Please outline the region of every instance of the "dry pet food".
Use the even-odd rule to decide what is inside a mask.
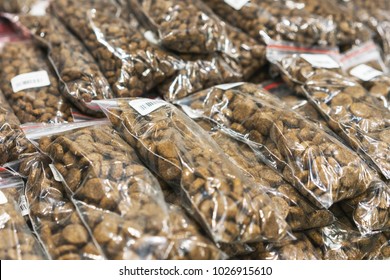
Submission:
[[[37,40],[49,48],[49,58],[60,79],[60,89],[63,95],[70,100],[84,113],[96,115],[100,113],[88,107],[88,103],[93,100],[97,100],[113,98],[113,94],[106,79],[100,71],[98,66],[87,50],[56,18],[49,16],[36,17],[32,16],[20,16],[19,19],[22,25],[31,31]]]
[[[94,56],[116,95],[120,97],[139,96],[155,87],[166,79],[173,75],[176,71],[175,67],[179,60],[166,52],[150,44],[138,30],[131,27],[128,22],[111,12],[116,6],[109,1],[85,0],[81,1],[69,0],[59,0],[52,3],[52,7],[56,15],[82,40]]]
[[[333,22],[325,17],[317,16],[302,9],[297,9],[291,0],[289,4],[285,1],[265,0],[246,1],[245,5],[238,9],[233,7],[224,0],[210,0],[204,2],[211,7],[215,13],[231,24],[245,31],[253,38],[261,40],[260,32],[264,32],[270,37],[275,40],[283,40],[299,42],[301,44],[318,45],[316,44],[327,45],[336,45],[336,27]]]
[[[23,42],[9,43],[5,45],[0,53],[0,65],[2,69],[0,76],[1,80],[0,87],[16,115],[21,123],[38,122],[50,123],[68,122],[72,121],[69,102],[60,95],[57,77],[51,69],[46,60],[45,52],[38,47],[34,46],[30,41]]]
[[[267,195],[254,182],[249,179],[233,165],[214,141],[195,123],[177,108],[160,100],[140,99],[130,100],[119,100],[116,105],[106,107],[107,114],[114,126],[132,146],[136,149],[144,163],[170,185],[175,186],[183,199],[183,203],[199,222],[203,228],[216,242],[234,244],[265,239],[276,240],[283,238],[286,232],[286,224]]]
[[[304,195],[319,206],[327,208],[336,202],[348,198],[352,198],[367,190],[372,183],[379,180],[376,174],[355,154],[337,140],[322,130],[313,123],[308,121],[296,113],[282,106],[280,101],[254,84],[242,84],[229,86],[217,86],[191,96],[178,102],[179,105],[188,105],[197,113],[222,125],[235,136],[245,141],[263,158],[267,164],[284,177],[284,179],[295,187]]]
[[[25,221],[24,216],[27,214],[28,208],[25,202],[25,198],[23,194],[24,184],[21,178],[15,177],[4,171],[0,173],[0,255],[0,259],[5,260],[35,260],[46,259],[47,257],[39,243],[36,239]]]
[[[28,173],[28,178],[26,188],[26,194],[30,212],[30,216],[34,230],[41,240],[51,259],[58,260],[75,260],[104,259],[104,257],[90,233],[88,228],[84,225],[74,205],[68,198],[64,187],[61,182],[56,181],[51,168],[51,161],[46,157],[42,155],[38,156],[23,163],[23,171]]]
[[[210,53],[218,51],[226,38],[226,32],[224,23],[220,21],[202,1],[196,0],[130,0],[131,6],[138,18],[142,22],[158,35],[162,45],[168,49],[183,53]]]

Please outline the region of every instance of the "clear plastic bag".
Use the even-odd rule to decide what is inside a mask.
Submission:
[[[22,162],[20,171],[27,175],[26,194],[30,212],[29,216],[34,230],[48,253],[51,259],[58,260],[91,260],[104,259],[105,257],[96,243],[91,234],[89,229],[84,224],[71,200],[67,196],[64,185],[55,179],[57,175],[52,172],[50,159],[40,153],[37,156],[29,158]]]
[[[182,197],[183,204],[198,221],[213,240],[218,243],[237,244],[266,239],[271,240],[279,240],[285,236],[287,229],[287,224],[279,213],[270,199],[260,187],[235,168],[213,140],[195,123],[183,113],[172,105],[161,100],[139,99],[132,100],[119,100],[114,104],[101,104],[114,126],[121,134],[137,151],[144,163],[170,185],[175,187]]]
[[[100,71],[98,66],[87,50],[56,18],[49,16],[42,16],[38,17],[34,16],[24,15],[18,18],[20,24],[34,35],[35,39],[45,46],[49,48],[49,59],[60,80],[60,89],[63,95],[71,101],[78,109],[84,113],[98,116],[101,112],[89,108],[88,103],[93,100],[109,99],[113,98],[113,94],[106,79]]]
[[[225,131],[214,128],[212,123],[208,122],[208,128],[205,120],[196,120],[212,137],[216,142],[229,157],[234,164],[242,169],[246,173],[255,180],[258,184],[267,188],[267,192],[276,206],[282,214],[293,231],[305,230],[318,227],[323,227],[332,223],[334,220],[333,214],[327,210],[317,209],[292,186],[288,183],[277,173],[265,164],[248,145],[235,139]]]
[[[28,214],[28,208],[25,203],[24,188],[24,183],[22,179],[11,174],[5,171],[0,171],[0,214],[1,218],[0,225],[0,259],[5,260],[38,260],[47,259],[47,256],[43,249],[29,228],[24,218],[25,215]]]
[[[66,186],[67,191],[80,214],[107,258],[112,259],[165,259],[171,243],[168,210],[159,185],[157,181],[147,168],[142,165],[133,149],[104,121],[97,121],[93,122],[82,122],[72,125],[46,127],[41,130],[32,131],[27,135],[33,139],[38,138],[39,147],[52,158],[56,170]]]
[[[163,50],[151,45],[137,29],[132,28],[128,22],[117,15],[120,10],[112,1],[108,0],[101,1],[93,0],[85,0],[81,1],[71,0],[61,0],[52,2],[51,7],[54,12],[85,44],[98,62],[101,68],[117,97],[139,96],[153,88],[171,76],[176,72],[176,65],[181,61]],[[116,10],[118,8],[118,12],[112,12]]]
[[[302,44],[307,44],[336,45],[336,26],[331,20],[324,17],[317,16],[304,10],[298,5],[292,1],[259,0],[253,1],[246,1],[244,5],[238,9],[233,7],[225,1],[221,0],[211,0],[204,2],[212,8],[214,12],[231,24],[245,31],[253,38],[261,40],[260,33],[262,31],[275,40],[283,40],[299,42]]]
[[[0,3],[0,11],[2,12],[13,13],[17,13],[28,12],[30,9],[32,4],[33,4],[38,0],[1,0]]]
[[[369,254],[367,259],[372,260],[389,260],[390,258],[390,232],[387,231],[380,235],[378,239],[375,243],[374,247],[370,253]]]
[[[256,85],[248,84],[235,85],[233,84],[214,87],[176,102],[180,105],[186,105],[191,107],[193,113],[210,119],[226,129],[235,137],[243,140],[271,167],[280,174],[302,194],[318,206],[328,208],[334,203],[341,200],[355,197],[365,191],[375,182],[380,181],[378,175],[370,169],[368,165],[344,145],[321,129],[315,124],[306,120],[298,114],[285,108],[280,101]]]
[[[256,247],[257,251],[244,258],[254,260],[322,260],[322,254],[320,250],[313,245],[308,237],[303,233],[294,233],[296,240],[285,243],[277,244],[279,243],[259,243]]]
[[[352,148],[358,152],[369,161],[388,179],[390,178],[390,146],[389,142],[390,130],[390,112],[384,107],[360,85],[356,82],[348,77],[324,70],[325,71],[315,73],[308,79],[303,87],[306,97],[317,109],[324,116],[332,130],[345,140]]]
[[[217,51],[226,38],[226,30],[223,22],[219,20],[207,6],[198,0],[138,0],[131,0],[130,8],[133,9],[137,17],[141,21],[158,35],[162,45],[167,48],[182,53],[211,53]]]
[[[16,115],[21,123],[40,122],[56,123],[73,121],[70,109],[71,107],[67,100],[62,97],[58,87],[58,81],[57,77],[48,64],[44,51],[29,41],[17,42],[6,43],[0,52],[0,65],[2,69],[0,76],[1,80],[0,87]]]

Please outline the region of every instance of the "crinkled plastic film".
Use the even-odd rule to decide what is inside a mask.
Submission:
[[[51,6],[55,13],[84,43],[99,63],[99,65],[111,86],[115,94],[119,97],[139,96],[153,88],[171,76],[176,72],[176,65],[181,61],[163,50],[151,45],[137,29],[133,29],[126,20],[122,19],[111,10],[119,8],[109,0],[100,1],[94,0],[83,0],[80,7],[80,1],[70,0],[62,0],[53,2]]]
[[[324,70],[323,72],[312,75],[307,81],[303,88],[306,96],[316,107],[326,119],[330,127],[353,148],[374,164],[379,171],[388,179],[390,178],[390,146],[389,142],[390,130],[390,112],[384,107],[360,85],[353,80],[338,74]]]
[[[38,242],[29,228],[24,218],[24,215],[20,206],[22,201],[24,187],[24,183],[21,178],[12,175],[2,170],[0,173],[0,259],[5,260],[38,260],[47,258],[46,254]],[[23,210],[26,210],[26,205],[23,205],[24,209]]]
[[[0,76],[1,80],[0,87],[16,115],[21,123],[38,122],[46,122],[55,123],[73,121],[70,110],[70,103],[62,97],[59,90],[57,77],[50,67],[46,58],[45,52],[27,40],[22,42],[13,42],[5,44],[0,53],[0,65],[2,69]],[[13,79],[23,74],[35,73],[35,79],[42,79],[40,71],[44,71],[49,80],[50,85],[41,86],[24,89],[14,88],[11,83]],[[27,82],[32,80],[25,79]]]
[[[93,238],[89,228],[85,226],[76,209],[72,202],[68,197],[66,193],[65,188],[61,182],[56,181],[50,167],[51,161],[43,155],[37,155],[36,157],[30,158],[23,162],[23,171],[28,173],[28,177],[26,187],[26,194],[30,212],[30,218],[34,229],[41,242],[47,251],[51,259],[58,260],[93,260],[105,258],[96,242]]]
[[[101,111],[94,111],[88,107],[88,103],[93,100],[109,99],[113,98],[113,94],[106,79],[100,71],[98,66],[87,50],[56,18],[49,16],[37,17],[36,16],[19,16],[20,23],[32,33],[38,41],[42,43],[49,48],[49,58],[52,65],[60,79],[60,89],[63,95],[67,98],[84,113],[95,115],[99,115]]]
[[[181,57],[184,61],[180,64],[179,69],[176,75],[164,82],[158,88],[159,93],[168,101],[174,101],[192,94],[193,93],[211,86],[222,83],[238,81],[242,79],[242,71],[233,59],[219,54],[213,55],[195,55],[197,56],[189,55],[182,55]]]
[[[298,42],[302,44],[317,45],[336,45],[336,27],[334,23],[325,17],[320,17],[305,11],[293,2],[266,0],[268,1],[249,1],[238,11],[222,0],[211,0],[206,2],[213,10],[217,14],[231,24],[245,31],[253,38],[261,40],[260,35],[261,31],[265,32],[268,36],[275,40],[282,40]]]
[[[373,183],[380,180],[376,173],[371,170],[359,157],[336,139],[326,133],[315,124],[308,121],[296,113],[289,110],[264,90],[253,84],[244,84],[228,88],[214,87],[177,102],[181,105],[189,105],[197,114],[205,116],[223,126],[235,136],[247,142],[258,155],[263,158],[267,164],[280,174],[302,194],[318,205],[327,208],[336,202],[348,198],[353,198],[367,190]]]
[[[288,183],[277,173],[265,164],[261,160],[248,145],[235,139],[227,133],[214,127],[210,126],[210,129],[207,129],[212,137],[233,162],[256,181],[260,185],[268,189],[268,193],[274,203],[285,218],[292,230],[296,231],[319,227],[323,227],[330,224],[334,221],[334,217],[329,211],[316,208],[292,186]],[[204,124],[202,128],[206,128]]]
[[[208,260],[225,259],[226,255],[220,251],[212,241],[207,237],[203,233],[195,221],[191,220],[180,206],[169,204],[168,209],[170,220],[170,226],[172,230],[171,235],[172,248],[168,255],[168,259],[173,260]]]
[[[215,142],[195,123],[183,113],[172,105],[158,100],[160,107],[146,115],[142,115],[129,104],[139,108],[149,108],[150,105],[155,106],[155,101],[147,99],[141,100],[126,100],[118,101],[118,107],[106,108],[107,114],[114,126],[136,150],[145,164],[169,184],[176,187],[181,195],[184,204],[215,242],[230,244],[238,244],[265,239],[270,240],[277,240],[285,237],[287,225],[265,192],[232,165],[229,160]]]
[[[387,231],[380,235],[376,243],[375,244],[373,249],[369,254],[367,259],[374,260],[389,260],[390,258],[390,232]]]
[[[73,202],[106,256],[110,259],[165,259],[170,242],[169,214],[159,184],[152,174],[141,164],[134,150],[116,134],[110,126],[104,125],[97,125],[78,129],[40,138],[39,145],[53,160],[56,168],[63,178]]]
[[[244,258],[260,260],[322,260],[322,255],[321,251],[313,245],[308,237],[303,233],[293,233],[297,240],[289,241],[289,242],[280,244],[276,243],[259,243],[256,247],[257,251],[251,254]]]
[[[130,0],[130,6],[141,21],[158,35],[162,45],[167,48],[182,53],[211,53],[219,50],[227,36],[225,26],[202,1],[196,0]]]

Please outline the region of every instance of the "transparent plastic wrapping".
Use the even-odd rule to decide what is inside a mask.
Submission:
[[[215,13],[231,24],[245,31],[253,38],[261,40],[260,34],[261,30],[274,40],[284,40],[298,42],[302,44],[317,45],[336,45],[336,27],[332,20],[323,17],[317,16],[302,9],[298,4],[293,1],[273,0],[267,0],[245,1],[244,5],[238,9],[234,8],[223,0],[210,0],[204,2],[211,7]]]
[[[108,259],[165,259],[170,248],[170,233],[168,209],[158,182],[148,169],[141,164],[135,152],[106,122],[98,121],[95,122],[87,122],[55,128],[48,127],[39,132],[31,132],[28,136],[34,138],[39,138],[39,147],[52,158],[55,168],[67,187],[67,191],[85,223],[91,230],[93,236]]]
[[[339,205],[348,216],[349,217],[353,217],[354,223],[362,234],[371,234],[380,231],[390,229],[390,191],[389,186],[382,182],[378,182],[372,186],[364,193],[353,199],[340,202]]]
[[[181,57],[184,61],[179,65],[177,74],[161,84],[158,88],[158,92],[168,101],[174,101],[192,94],[193,93],[218,84],[229,82],[236,82],[242,80],[242,71],[234,60],[226,56],[218,54],[214,54],[212,55],[181,55]]]
[[[71,200],[67,197],[65,189],[61,182],[55,181],[55,174],[51,173],[51,160],[41,154],[35,157],[27,159],[22,165],[23,172],[28,173],[28,177],[26,187],[26,195],[30,211],[30,219],[35,232],[48,253],[50,258],[56,260],[96,260],[105,258],[92,236],[89,229],[84,224]]]
[[[267,58],[271,64],[275,65],[280,73],[282,78],[297,94],[302,94],[303,96],[301,85],[305,83],[308,78],[318,72],[325,71],[332,71],[338,73],[342,73],[341,65],[339,63],[340,54],[337,48],[313,46],[314,47],[303,46],[299,46],[294,43],[269,41],[267,47]]]
[[[365,259],[374,248],[380,236],[380,234],[369,236],[362,236],[353,225],[351,221],[347,218],[343,212],[338,206],[332,207],[332,211],[338,219],[334,224],[320,229],[316,229],[306,232],[306,235],[317,248],[321,249],[322,253],[322,258],[326,260],[360,260]]]
[[[69,99],[78,109],[84,113],[94,115],[99,115],[101,111],[94,111],[88,107],[88,103],[93,100],[109,99],[113,98],[113,94],[106,79],[100,71],[98,66],[87,50],[56,18],[49,16],[36,17],[35,16],[24,15],[19,17],[19,23],[29,30],[39,42],[49,48],[49,59],[60,80],[60,89],[63,96]]]
[[[363,85],[369,92],[373,96],[379,100],[383,105],[385,107],[389,109],[390,95],[390,78],[388,75],[388,70],[385,65],[377,46],[371,41],[370,41],[362,45],[354,47],[349,51],[343,54],[340,60],[343,66],[344,71],[350,76],[357,79],[357,81]]]
[[[370,252],[367,259],[372,260],[390,260],[390,232],[388,231],[380,235],[374,246],[373,250]]]
[[[380,180],[377,174],[371,170],[367,164],[340,142],[325,132],[316,125],[283,106],[279,99],[273,97],[263,89],[253,84],[243,84],[239,85],[227,85],[214,87],[176,102],[180,105],[188,105],[194,114],[208,118],[226,129],[232,136],[242,140],[248,144],[264,162],[280,174],[302,194],[318,206],[328,208],[334,203],[341,200],[355,197],[365,191],[375,182]]]
[[[168,208],[170,220],[170,226],[172,230],[170,237],[172,244],[172,248],[169,252],[168,259],[171,260],[212,260],[225,259],[226,255],[218,249],[214,243],[203,233],[195,221],[191,220],[180,206],[169,204]]]
[[[258,184],[267,188],[267,192],[293,231],[305,230],[318,227],[323,227],[331,224],[334,220],[333,214],[329,211],[316,208],[292,186],[288,183],[277,173],[265,164],[248,145],[235,139],[228,133],[213,126],[212,122],[208,122],[210,128],[207,128],[207,123],[203,120],[196,120],[206,130],[229,157],[235,165],[239,167],[246,173],[254,179]]]
[[[52,10],[85,44],[98,62],[100,67],[105,75],[115,94],[119,97],[139,96],[153,88],[171,76],[176,72],[176,66],[180,60],[161,49],[150,44],[138,30],[131,27],[129,23],[117,15],[113,10],[120,9],[110,0],[85,0],[81,1],[71,0],[60,0],[51,3]]]
[[[2,70],[0,74],[0,87],[16,115],[21,123],[38,122],[56,123],[73,121],[71,114],[69,102],[62,97],[59,90],[57,77],[50,67],[46,59],[46,55],[44,51],[29,41],[17,42],[6,43],[0,52],[0,66]]]
[[[0,260],[38,260],[47,259],[47,255],[34,236],[24,218],[26,214],[27,206],[25,205],[24,188],[24,183],[22,179],[11,174],[5,171],[0,171],[0,214],[1,218],[0,225]]]
[[[226,31],[224,23],[204,4],[198,0],[129,0],[131,8],[139,19],[142,22],[158,35],[162,45],[168,49],[183,53],[211,53],[217,51],[226,38]]]
[[[303,88],[306,96],[310,101],[325,118],[332,130],[345,140],[350,146],[368,160],[373,163],[378,170],[388,179],[390,178],[390,144],[389,140],[390,132],[390,112],[384,107],[360,85],[356,82],[348,77],[325,70],[319,73],[316,73],[309,78]]]
[[[170,185],[175,187],[181,195],[183,205],[196,218],[203,228],[215,242],[227,244],[240,244],[251,241],[264,240],[279,240],[285,236],[287,228],[286,223],[262,188],[248,178],[232,164],[215,142],[195,123],[177,108],[170,104],[159,100],[141,99],[118,100],[115,104],[108,104],[104,105],[106,113],[114,126],[121,134],[137,151],[144,163]]]
[[[252,260],[322,260],[322,253],[318,248],[314,247],[309,238],[303,233],[294,233],[296,240],[285,243],[277,244],[279,243],[259,243],[256,247],[257,251],[249,255],[245,258]]]

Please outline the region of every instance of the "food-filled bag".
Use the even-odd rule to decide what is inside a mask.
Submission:
[[[22,163],[19,172],[27,175],[26,192],[27,201],[29,206],[29,216],[34,230],[39,239],[48,253],[50,259],[57,260],[96,260],[105,259],[104,255],[91,234],[90,229],[83,224],[83,222],[71,200],[67,196],[65,188],[61,182],[58,182],[58,175],[52,171],[53,165],[50,160],[42,154],[37,154],[36,156],[25,159]]]
[[[45,52],[30,41],[23,41],[19,42],[10,42],[5,44],[0,51],[0,66],[2,70],[0,74],[1,81],[0,87],[16,115],[21,123],[38,122],[56,123],[73,121],[72,120],[70,103],[62,97],[58,85],[58,78],[47,61]]]
[[[299,231],[319,227],[323,227],[332,223],[334,220],[333,214],[327,210],[319,209],[315,207],[292,186],[288,183],[277,173],[265,164],[248,145],[235,139],[225,131],[219,129],[211,122],[201,119],[195,119],[196,122],[204,128],[221,148],[229,157],[233,163],[255,180],[258,184],[267,187],[266,191],[280,211],[293,231]]]
[[[114,92],[119,97],[139,96],[153,88],[171,76],[176,72],[176,68],[180,60],[161,49],[150,44],[140,32],[119,16],[115,12],[119,7],[114,4],[113,0],[85,0],[81,1],[69,0],[59,0],[51,3],[51,7],[55,14],[82,40],[99,64],[100,68],[106,77]]]
[[[0,3],[0,10],[1,12],[14,13],[19,13],[26,12],[30,11],[31,8],[34,3],[39,1],[35,0],[1,0]]]
[[[305,44],[336,45],[336,27],[332,20],[311,14],[296,6],[294,2],[278,1],[272,0],[238,1],[210,0],[205,3],[211,7],[215,13],[231,24],[245,31],[253,38],[261,40],[260,32],[264,32],[270,37],[275,40],[283,40],[299,42]]]
[[[47,259],[46,253],[40,245],[38,241],[33,234],[25,220],[24,216],[28,215],[28,207],[24,193],[24,181],[19,177],[15,176],[4,170],[0,170],[0,214],[1,218],[0,223],[0,259],[5,260],[38,260]]]
[[[29,30],[33,35],[35,39],[49,49],[49,59],[60,80],[60,89],[64,97],[70,100],[78,109],[84,113],[94,115],[99,115],[100,111],[93,110],[88,107],[88,103],[93,100],[108,99],[113,98],[113,94],[106,79],[100,71],[99,67],[87,50],[78,39],[73,36],[57,19],[49,15],[43,16],[38,16],[22,15],[15,19],[18,23]]]
[[[157,34],[159,39],[164,47],[182,53],[212,53],[220,49],[227,36],[224,23],[201,1],[197,0],[129,0],[130,7],[141,22]]]
[[[226,244],[241,244],[251,241],[264,240],[278,240],[286,236],[287,224],[263,189],[247,177],[233,165],[216,143],[201,128],[182,112],[174,106],[161,100],[141,99],[127,99],[113,102],[109,104],[99,103],[105,110],[114,127],[118,130],[128,143],[134,147],[145,164],[159,176],[170,185],[174,186],[181,195],[185,207],[196,218],[203,228],[215,242]]]
[[[337,140],[325,132],[316,125],[283,106],[279,99],[275,98],[258,86],[246,83],[217,86],[178,101],[177,105],[188,105],[194,114],[210,119],[226,129],[231,135],[248,143],[257,154],[271,167],[280,174],[302,194],[318,205],[327,208],[336,202],[345,199],[355,197],[365,191],[375,182],[380,181],[379,176],[358,156]]]

